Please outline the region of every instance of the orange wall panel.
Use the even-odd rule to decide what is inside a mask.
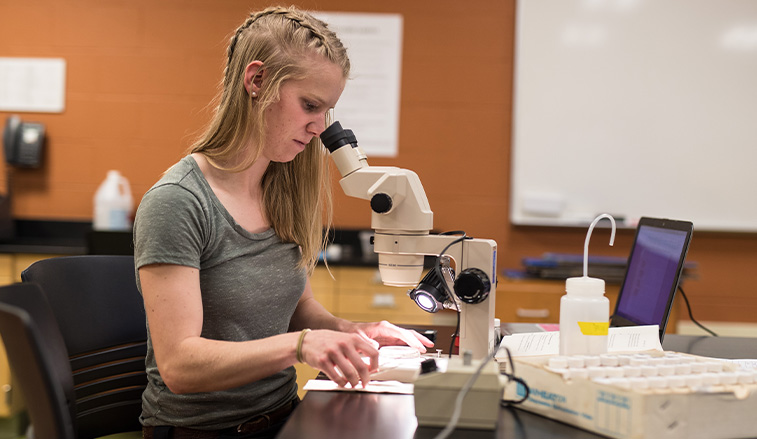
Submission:
[[[224,65],[227,40],[249,11],[267,6],[268,2],[233,0],[109,0],[37,0],[23,2],[0,0],[0,57],[62,57],[67,61],[66,108],[62,114],[22,113],[23,119],[47,124],[49,140],[41,169],[11,171],[14,216],[27,219],[91,220],[93,194],[109,169],[118,169],[130,180],[136,203],[168,166],[179,160],[209,118]],[[404,18],[399,148],[398,157],[370,159],[372,165],[405,167],[417,172],[424,184],[439,231],[464,229],[472,236],[495,239],[499,244],[499,268],[520,266],[520,258],[548,251],[582,252],[585,230],[512,226],[509,221],[510,155],[514,47],[515,1],[390,0],[375,2],[323,0],[297,2],[300,7],[333,11],[400,13]],[[685,285],[699,319],[756,321],[757,235],[695,234],[689,259],[699,263],[699,279]],[[334,178],[335,222],[338,227],[369,228],[371,215],[366,201],[345,197]],[[614,248],[608,247],[605,232],[595,234],[591,254],[627,255],[633,233],[622,231]]]

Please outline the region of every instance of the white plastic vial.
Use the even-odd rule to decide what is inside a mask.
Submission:
[[[116,170],[110,170],[107,174],[106,178],[99,186],[94,196],[93,229],[104,231],[126,231],[131,230],[132,224],[132,217],[133,201],[128,180]]]
[[[560,333],[560,355],[596,355],[606,353],[608,349],[608,339],[610,304],[608,298],[604,296],[605,281],[601,279],[586,277],[574,277],[566,280],[566,294],[561,298],[559,327]]]

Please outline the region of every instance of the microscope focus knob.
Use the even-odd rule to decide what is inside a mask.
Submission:
[[[462,271],[455,280],[454,285],[454,290],[456,294],[463,302],[471,304],[479,303],[485,300],[489,295],[491,284],[489,277],[485,272],[477,268],[469,268]]]
[[[388,194],[384,193],[377,193],[371,198],[370,203],[371,209],[375,212],[381,214],[389,212],[393,208],[392,198]]]

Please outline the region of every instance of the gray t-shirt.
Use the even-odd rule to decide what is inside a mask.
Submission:
[[[298,267],[300,252],[298,244],[282,242],[272,229],[259,233],[250,233],[237,224],[215,195],[193,158],[187,156],[171,168],[144,196],[137,211],[134,227],[135,260],[137,268],[156,263],[184,265],[199,269],[203,311],[202,337],[215,340],[240,341],[259,339],[287,332],[290,321],[306,282],[305,271]],[[294,368],[290,367],[266,378],[240,387],[221,391],[176,395],[166,387],[157,368],[148,329],[148,347],[146,366],[149,382],[143,397],[142,423],[147,426],[171,425],[202,429],[222,429],[237,425],[256,415],[278,407],[296,396],[297,389]]]

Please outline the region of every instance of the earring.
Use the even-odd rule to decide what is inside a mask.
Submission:
[[[250,94],[252,98],[256,98],[257,97],[257,93],[254,91],[253,90]]]

